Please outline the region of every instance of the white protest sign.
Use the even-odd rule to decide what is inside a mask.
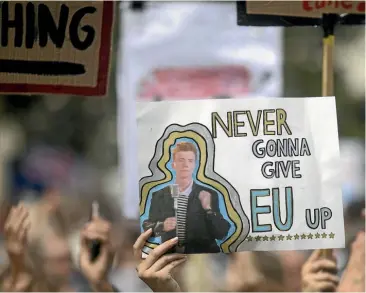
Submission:
[[[344,233],[341,185],[339,170],[340,162],[335,97],[318,98],[250,99],[149,102],[139,102],[137,108],[139,114],[138,132],[140,188],[140,219],[142,230],[153,228],[154,234],[145,248],[145,252],[167,239],[178,236],[179,240],[177,251],[188,253],[232,252],[247,250],[278,250],[336,248],[344,247]]]

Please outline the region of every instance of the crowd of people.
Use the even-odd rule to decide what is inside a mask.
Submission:
[[[177,238],[170,239],[158,246],[147,256],[143,257],[142,248],[152,233],[151,228],[139,235],[139,225],[132,225],[129,221],[114,215],[110,203],[98,197],[99,211],[90,215],[89,207],[96,198],[91,197],[78,202],[76,199],[54,195],[50,195],[34,202],[24,202],[2,209],[2,214],[6,215],[2,224],[5,250],[7,255],[7,261],[0,271],[0,287],[2,291],[11,292],[45,292],[83,292],[87,291],[110,292],[136,291],[173,292],[192,290],[192,286],[187,286],[187,271],[196,269],[189,265],[190,257],[184,254],[168,253],[177,243]],[[292,291],[323,292],[365,292],[365,232],[361,230],[352,242],[347,264],[341,275],[335,256],[325,258],[321,250],[315,250],[308,257],[295,251],[269,252],[244,252],[227,255],[228,264],[219,268],[220,274],[225,276],[222,284],[211,287],[213,291],[250,292],[265,291],[269,292]],[[100,245],[100,250],[95,259],[91,258],[91,243],[96,240]],[[212,270],[213,264],[202,266],[207,270]]]

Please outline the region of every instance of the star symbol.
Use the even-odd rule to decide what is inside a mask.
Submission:
[[[329,234],[329,238],[334,239],[335,235],[333,232]]]
[[[269,237],[268,236],[264,236],[263,239],[263,241],[268,241]]]
[[[283,235],[279,235],[281,236],[278,236],[278,239],[281,241],[283,241],[285,237]]]
[[[307,237],[309,239],[313,239],[313,234],[309,233]]]
[[[320,238],[321,235],[317,232],[315,235],[315,236],[317,239]]]
[[[294,236],[288,235],[287,234],[286,240],[292,240],[292,237]]]
[[[255,237],[255,240],[258,241],[256,242],[261,241],[261,237],[260,236],[256,236],[258,237]]]
[[[322,238],[326,238],[327,236],[326,232],[325,234],[324,232],[322,235]]]
[[[275,241],[276,239],[276,238],[273,234],[270,238],[271,241]]]
[[[252,236],[248,236],[247,239],[248,242],[250,242],[254,239],[253,238]]]
[[[301,239],[306,239],[306,235],[304,234],[302,234],[301,237]]]
[[[300,236],[297,234],[296,233],[294,237],[296,241],[297,240],[298,240]]]

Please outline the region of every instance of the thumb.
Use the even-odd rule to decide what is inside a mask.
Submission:
[[[95,200],[92,204],[91,211],[91,220],[95,220],[100,217],[99,212],[99,203],[96,201]]]
[[[316,260],[320,258],[321,256],[321,250],[319,249],[315,250],[314,250],[312,254],[310,256],[308,260],[309,261],[311,262]]]

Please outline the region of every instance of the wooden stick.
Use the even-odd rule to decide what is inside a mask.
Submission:
[[[330,35],[328,36],[323,38],[323,49],[322,72],[322,96],[333,96],[334,94],[334,75],[333,62],[334,40],[334,35]]]
[[[333,64],[334,38],[334,28],[336,20],[335,21],[334,15],[323,15],[323,27],[324,31],[323,44],[322,77],[322,96],[334,96],[334,68]],[[333,253],[333,249],[322,249],[322,256],[328,259],[332,258]]]

